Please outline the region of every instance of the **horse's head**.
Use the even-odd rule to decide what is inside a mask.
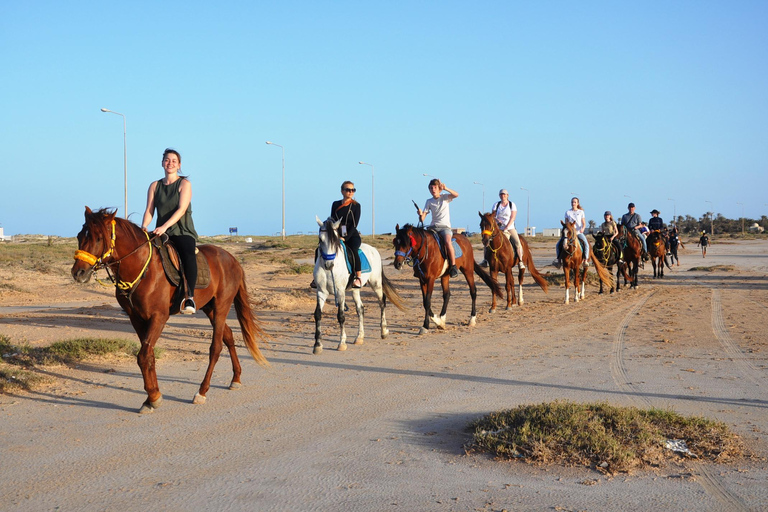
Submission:
[[[570,251],[572,247],[578,247],[577,236],[575,227],[575,223],[571,222],[565,222],[561,220],[562,227],[561,231],[561,235],[563,240],[562,248],[567,251]]]
[[[321,221],[316,215],[316,221],[320,227],[318,237],[319,239],[318,246],[320,254],[323,259],[325,268],[329,270],[333,268],[335,257],[340,248],[340,240],[338,232],[341,220],[335,222],[329,217],[325,222]]]
[[[483,246],[487,247],[489,243],[499,232],[498,225],[492,213],[484,213],[478,212],[481,220],[480,225]]]
[[[71,270],[72,277],[79,283],[84,283],[88,281],[95,270],[112,256],[115,246],[115,211],[104,209],[94,212],[86,205],[85,210],[85,222],[77,236],[78,248],[74,256],[75,262]]]
[[[600,232],[597,233],[592,235],[594,240],[594,246],[595,250],[601,250],[604,246],[606,242],[605,241],[605,237],[604,233]]]
[[[396,227],[396,234],[393,240],[393,244],[395,251],[394,265],[397,270],[401,269],[404,262],[411,260],[416,243],[413,233],[413,227],[411,224],[407,224],[400,228],[399,223]]]

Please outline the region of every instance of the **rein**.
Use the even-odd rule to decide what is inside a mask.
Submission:
[[[423,277],[425,273],[421,267],[421,263],[428,258],[428,245],[425,241],[426,234],[423,231],[419,234],[422,242],[416,250],[416,240],[413,232],[408,233],[411,243],[411,245],[406,253],[399,251],[395,251],[395,256],[402,256],[406,265],[417,268]],[[419,254],[423,251],[423,257]],[[413,257],[410,255],[415,252]]]
[[[497,253],[502,249],[503,245],[503,240],[500,239],[500,245],[495,249],[493,248],[492,243],[496,237],[502,233],[498,225],[492,226],[496,229],[491,230],[485,229],[482,231],[482,235],[490,237],[487,243],[486,248],[491,251],[496,261],[498,262],[500,261]],[[498,233],[494,233],[495,230]]]

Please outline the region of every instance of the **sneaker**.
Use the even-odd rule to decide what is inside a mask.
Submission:
[[[619,264],[623,264],[625,263],[623,259],[619,259],[618,262]]]
[[[450,267],[449,273],[450,277],[452,277],[454,278],[458,276],[459,272],[455,264]]]
[[[309,286],[310,286],[310,288],[316,289],[317,287],[317,285],[314,279],[313,279]]]
[[[184,302],[183,307],[181,310],[182,315],[183,314],[194,314],[196,311],[196,306],[193,298],[192,297],[188,297]]]
[[[559,269],[561,265],[561,263],[559,259],[554,259],[552,263],[552,266]]]
[[[361,288],[362,284],[361,285],[361,280],[359,277],[355,277],[353,281],[352,287],[355,288]]]
[[[486,268],[489,266],[489,265],[486,259],[483,259],[480,264],[481,267]]]

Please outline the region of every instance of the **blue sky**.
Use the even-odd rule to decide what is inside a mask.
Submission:
[[[375,165],[376,232],[387,232],[416,218],[411,199],[422,205],[428,196],[426,174],[437,176],[461,194],[451,205],[452,225],[477,231],[479,209],[489,210],[499,188],[507,188],[519,208],[517,229],[526,226],[527,188],[530,192],[530,224],[538,229],[557,226],[574,193],[580,197],[588,218],[601,222],[604,209],[623,214],[630,196],[645,219],[654,207],[669,219],[673,211],[698,217],[710,209],[729,217],[752,217],[766,214],[768,199],[758,184],[766,182],[768,163],[768,1],[621,2],[607,1],[401,2],[0,2],[0,223],[8,234],[32,233],[74,236],[82,223],[83,206],[123,208],[123,118],[99,111],[101,107],[125,114],[127,120],[128,204],[132,220],[140,222],[150,181],[162,178],[161,155],[167,146],[182,152],[182,171],[192,179],[194,220],[201,235],[223,234],[236,225],[241,234],[272,235],[281,229],[281,151],[266,140],[285,146],[286,232],[315,232],[315,215],[325,218],[343,180],[354,180],[363,210],[362,233],[371,231],[371,167],[357,164],[362,160]]]

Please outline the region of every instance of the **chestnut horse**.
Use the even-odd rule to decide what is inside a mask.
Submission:
[[[144,381],[144,388],[148,396],[139,413],[151,413],[161,405],[162,399],[158,384],[155,366],[154,347],[170,315],[180,312],[177,289],[166,277],[160,255],[153,247],[148,234],[133,223],[115,216],[115,212],[104,209],[94,212],[86,206],[84,226],[77,236],[78,246],[71,274],[78,283],[86,283],[97,269],[105,269],[115,283],[117,301],[128,315],[141,344],[137,359]],[[268,365],[267,361],[260,351],[255,338],[266,338],[265,333],[252,313],[243,269],[235,258],[228,252],[212,245],[199,245],[199,250],[209,263],[211,279],[207,287],[194,290],[194,300],[208,317],[213,327],[208,368],[192,403],[201,404],[205,402],[213,371],[222,349],[222,342],[227,346],[232,363],[233,373],[230,389],[240,389],[241,368],[236,352],[233,332],[225,322],[233,302],[246,347],[257,364]]]
[[[585,283],[587,271],[587,267],[583,266],[584,259],[581,244],[577,236],[575,225],[573,222],[565,222],[561,220],[562,228],[562,243],[560,257],[564,271],[565,281],[565,304],[569,304],[570,276],[571,271],[574,274],[575,302],[585,298]],[[607,270],[597,259],[594,251],[590,251],[590,257],[601,282],[613,288],[612,276]]]
[[[647,240],[648,253],[652,262],[654,278],[664,278],[664,264],[667,263],[667,266],[671,269],[667,261],[666,250],[666,243],[664,238],[659,230],[653,230],[648,237]]]
[[[431,231],[407,224],[401,228],[398,223],[393,243],[395,251],[394,267],[400,270],[404,264],[411,265],[415,276],[419,279],[425,312],[424,322],[418,334],[428,333],[430,318],[439,329],[444,329],[446,324],[446,313],[450,296],[449,279],[449,262],[442,254],[435,234]],[[471,244],[465,235],[457,234],[454,238],[461,250],[462,255],[456,257],[456,266],[464,275],[470,290],[472,305],[469,326],[476,325],[476,288],[473,271],[477,273],[494,294],[503,297],[497,283],[475,261]],[[439,317],[434,315],[431,306],[431,301],[435,280],[440,276],[443,293],[443,305]]]
[[[624,259],[629,275],[629,283],[625,276],[625,285],[630,284],[630,288],[638,288],[638,269],[641,261],[642,253],[642,243],[637,238],[632,231],[628,231],[623,225],[619,225],[619,234],[623,247]]]
[[[603,233],[592,234],[595,241],[593,248],[594,254],[597,259],[603,266],[607,268],[608,272],[613,276],[613,265],[617,265],[617,270],[616,277],[614,281],[616,291],[620,290],[620,278],[623,274],[626,283],[629,279],[626,268],[626,263],[620,263],[620,255],[618,247],[613,243],[611,243],[610,238]],[[599,294],[603,294],[603,283],[601,280]],[[614,293],[614,287],[610,287],[610,293]]]
[[[518,303],[521,307],[524,302],[522,285],[525,269],[520,269],[518,273],[519,299],[515,298],[514,283],[514,268],[521,258],[533,278],[546,294],[548,290],[548,283],[540,274],[535,267],[527,241],[523,236],[519,236],[523,252],[522,256],[516,253],[509,239],[500,229],[492,213],[478,213],[481,219],[480,224],[483,245],[485,249],[485,258],[489,265],[490,275],[493,280],[498,282],[498,274],[500,270],[504,272],[506,279],[505,287],[507,298],[506,310],[510,309],[512,304]],[[493,294],[493,301],[489,312],[493,313],[496,308],[496,296]]]

